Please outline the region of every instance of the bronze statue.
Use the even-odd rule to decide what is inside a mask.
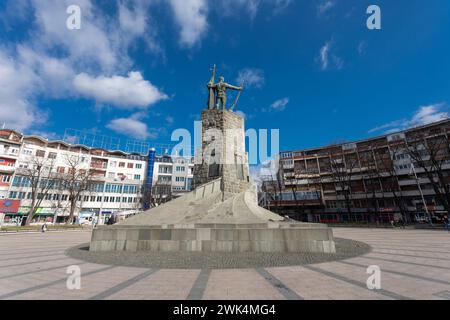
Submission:
[[[220,81],[215,85],[216,66],[214,65],[212,76],[210,81],[208,84],[209,97],[208,100],[208,109],[215,109],[220,110],[221,105],[223,110],[226,110],[227,96],[226,91],[229,89],[239,91],[239,95],[238,95],[234,104],[230,109],[232,112],[235,107],[240,96],[240,92],[243,90],[243,86],[238,87],[230,84],[226,83],[223,76],[220,77]]]

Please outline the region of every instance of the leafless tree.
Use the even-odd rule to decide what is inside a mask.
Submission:
[[[352,187],[351,183],[355,172],[355,169],[359,167],[359,162],[356,153],[349,153],[347,154],[342,151],[337,153],[332,151],[331,150],[329,154],[330,160],[330,166],[331,178],[335,185],[340,191],[344,199],[345,204],[347,212],[351,217],[352,211]]]
[[[427,137],[421,132],[417,132],[417,133],[409,137],[408,142],[407,152],[411,159],[414,166],[423,170],[425,175],[431,183],[437,199],[444,207],[447,212],[450,212],[450,190],[449,186],[450,180],[445,174],[444,166],[450,162],[450,149],[448,137],[446,135],[442,135]]]
[[[79,155],[70,155],[66,154],[64,157],[64,163],[67,168],[68,166],[68,172],[59,176],[63,191],[68,194],[69,208],[69,216],[68,223],[74,223],[75,211],[82,203],[82,196],[89,191],[90,186],[93,182],[93,172],[89,168],[83,157]]]
[[[401,145],[390,146],[390,157],[379,157],[380,167],[381,170],[386,173],[386,183],[384,186],[385,191],[393,193],[394,200],[399,209],[403,219],[403,221],[409,221],[408,212],[402,190],[399,183],[398,176],[395,166],[394,160],[396,159],[398,155],[404,154],[405,146]]]
[[[29,190],[31,194],[30,201],[30,207],[26,221],[26,225],[30,225],[37,213],[37,211],[41,204],[47,196],[49,192],[53,187],[55,181],[54,178],[54,160],[42,157],[35,156],[27,162],[27,167],[18,169],[16,174],[21,180],[21,186]]]

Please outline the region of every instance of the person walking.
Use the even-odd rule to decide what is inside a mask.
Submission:
[[[450,232],[450,221],[448,217],[449,216],[444,216],[443,223],[444,221],[444,229]]]

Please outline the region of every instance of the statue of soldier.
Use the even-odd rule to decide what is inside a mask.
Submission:
[[[216,109],[220,110],[220,105],[222,105],[222,109],[224,110],[226,109],[227,97],[226,93],[227,89],[229,89],[239,91],[243,90],[243,87],[239,87],[231,85],[225,82],[225,80],[223,76],[220,79],[219,83],[215,84],[210,84],[209,87],[216,90]]]

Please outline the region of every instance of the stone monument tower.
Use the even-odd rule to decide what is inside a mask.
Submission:
[[[211,110],[210,109],[202,111],[202,149],[198,150],[194,170],[194,188],[222,177],[223,189],[224,192],[237,193],[242,192],[249,187],[250,180],[249,173],[248,159],[245,148],[245,138],[244,121],[241,116],[228,110]]]
[[[245,145],[244,120],[241,116],[233,112],[243,88],[231,85],[225,82],[223,77],[215,84],[215,68],[208,86],[208,108],[202,112],[202,149],[197,151],[194,173],[194,191],[184,196],[130,218],[116,225],[99,227],[93,231],[90,251],[157,251],[174,252],[178,251],[197,252],[310,252],[332,253],[336,251],[332,230],[325,225],[285,221],[283,217],[258,206],[257,186],[251,182]],[[228,89],[240,91],[235,101],[228,110],[226,106]]]

